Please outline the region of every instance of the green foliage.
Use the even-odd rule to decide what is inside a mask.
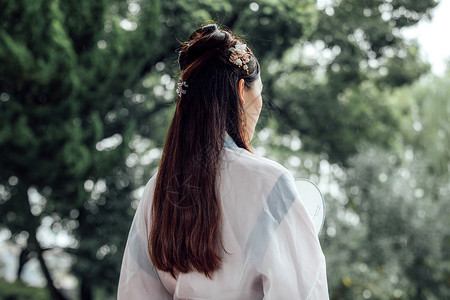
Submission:
[[[0,224],[9,228],[14,236],[23,231],[30,233],[28,247],[39,254],[41,245],[33,238],[42,219],[50,218],[55,233],[66,231],[79,239],[72,245],[68,245],[77,258],[74,270],[80,280],[105,287],[110,293],[115,291],[120,257],[131,215],[119,213],[130,206],[132,183],[114,199],[96,198],[85,187],[85,182],[90,179],[108,184],[100,194],[110,188],[114,191],[121,172],[126,172],[123,162],[130,149],[128,145],[135,132],[138,121],[131,112],[140,107],[124,96],[124,90],[132,88],[142,76],[141,69],[157,52],[157,43],[150,43],[145,47],[141,47],[143,38],[158,41],[157,18],[159,11],[159,1],[148,1],[141,5],[140,14],[132,20],[144,25],[129,33],[119,25],[127,10],[121,1],[89,1],[43,1],[22,1],[8,2],[2,5],[0,32],[0,154],[1,158],[0,183],[5,189],[5,196],[0,202]],[[109,264],[100,264],[96,254],[108,244],[116,258]],[[35,188],[40,195],[39,203],[31,203],[28,198],[30,187]],[[147,110],[139,115],[147,118],[152,111]],[[90,273],[83,269],[82,265],[90,265]],[[102,241],[96,238],[107,232]],[[99,232],[92,230],[95,225]],[[107,216],[115,216],[112,221]]]
[[[29,299],[38,300],[45,300],[49,299],[49,295],[47,289],[43,288],[30,287],[23,283],[19,281],[12,283],[7,281],[0,277],[0,299],[9,300],[31,300]]]
[[[362,224],[366,224],[367,228],[366,240],[368,247],[366,260],[368,265],[389,268],[391,264],[397,266],[399,273],[391,273],[407,281],[407,286],[415,287],[404,291],[406,298],[423,299],[444,299],[450,296],[450,286],[445,285],[449,274],[446,241],[450,233],[450,225],[447,216],[450,211],[448,200],[449,191],[447,183],[448,178],[434,177],[428,171],[425,160],[419,155],[413,158],[410,153],[411,149],[406,148],[405,158],[400,158],[399,163],[395,162],[395,156],[378,151],[365,149],[364,153],[355,158],[352,163],[355,171],[350,173],[348,187],[358,186],[358,193],[349,196],[349,205],[354,205],[354,210],[359,216]]]
[[[356,145],[365,141],[371,141],[374,136],[382,144],[386,145],[390,144],[389,136],[384,134],[388,130],[395,130],[396,124],[390,110],[383,108],[387,105],[383,97],[376,99],[366,99],[367,86],[375,85],[379,88],[386,90],[412,82],[430,68],[419,59],[416,46],[403,43],[402,37],[397,34],[402,27],[415,24],[420,18],[428,15],[430,9],[436,5],[435,1],[417,2],[391,2],[347,0],[328,3],[319,13],[317,27],[310,35],[299,36],[291,48],[286,47],[282,60],[271,60],[266,62],[263,77],[267,91],[266,101],[272,106],[277,107],[280,114],[278,126],[280,132],[300,131],[306,149],[313,152],[326,153],[332,162],[345,162],[347,158],[356,152]],[[379,118],[387,121],[382,127],[374,126],[367,119]],[[359,97],[347,97],[348,94],[360,95],[364,100]]]
[[[388,151],[372,146],[361,146],[356,156],[352,157],[345,177],[336,179],[344,188],[341,197],[335,197],[333,201],[329,201],[326,229],[327,234],[322,237],[322,243],[328,258],[328,269],[333,271],[334,276],[329,276],[330,291],[335,299],[356,299],[364,296],[364,292],[376,299],[448,299],[450,295],[450,258],[448,251],[450,232],[449,174],[447,169],[450,162],[447,151],[449,144],[446,125],[450,114],[447,102],[449,77],[438,77],[430,75],[420,79],[411,86],[398,89],[388,97],[394,113],[399,120],[399,131],[391,133],[395,137],[393,151]]]
[[[448,100],[450,93],[450,75],[439,77],[430,75],[421,79],[410,87],[406,87],[398,90],[392,95],[389,101],[397,108],[401,124],[403,143],[410,145],[416,150],[414,151],[421,153],[427,162],[427,166],[430,170],[431,174],[438,176],[444,176],[448,175],[450,158],[450,129],[448,125],[450,110],[450,104]]]

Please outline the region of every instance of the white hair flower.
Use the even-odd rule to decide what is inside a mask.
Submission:
[[[246,50],[247,46],[246,44],[243,44],[240,42],[238,40],[234,48],[232,46],[231,50],[232,49],[238,53],[243,55],[246,54]]]
[[[188,83],[187,85],[186,81],[182,81],[177,83],[177,87],[176,92],[180,98],[183,94],[186,94],[186,90],[183,89],[183,85],[184,87],[188,87]]]
[[[241,67],[248,72],[248,66],[246,65],[250,60],[250,55],[247,51],[247,45],[237,41],[234,47],[230,47],[229,49],[231,53],[229,60],[234,64],[240,67]]]

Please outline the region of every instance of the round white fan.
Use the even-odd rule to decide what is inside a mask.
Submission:
[[[324,223],[325,217],[325,205],[323,197],[317,185],[311,181],[306,179],[301,178],[295,180],[296,187],[301,199],[306,209],[310,215],[313,221],[314,227],[317,234],[320,233]]]

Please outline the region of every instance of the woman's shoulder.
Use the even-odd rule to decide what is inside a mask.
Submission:
[[[283,166],[279,163],[275,161],[270,159],[250,152],[244,149],[238,148],[226,148],[222,156],[221,166],[222,168],[237,169],[242,174],[249,173],[254,175],[259,174],[264,177],[269,177],[276,180],[276,179],[285,174],[291,176],[289,171]]]

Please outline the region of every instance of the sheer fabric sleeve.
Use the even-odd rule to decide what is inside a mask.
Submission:
[[[157,300],[172,299],[172,297],[167,291],[161,282],[155,269],[151,261],[148,251],[148,242],[150,206],[150,200],[152,188],[149,182],[144,191],[143,196],[136,211],[130,230],[123,258],[118,288],[118,300],[127,300],[131,299],[136,300],[144,299],[149,300],[153,299]]]
[[[255,239],[255,249],[247,249],[253,251],[252,256],[259,261],[264,293],[264,299],[268,300],[277,299],[315,299],[320,300],[329,299],[326,275],[326,268],[325,259],[316,233],[311,218],[302,203],[295,187],[294,180],[290,174],[283,174],[277,181],[268,197],[266,204],[255,228],[251,238]]]

